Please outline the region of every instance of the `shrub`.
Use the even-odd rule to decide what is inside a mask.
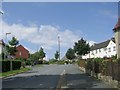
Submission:
[[[11,61],[9,60],[4,61],[6,60],[2,61],[0,61],[1,64],[2,62],[2,72],[6,72],[11,70],[10,69]],[[19,60],[13,60],[12,63],[12,69],[15,70],[20,69],[21,65],[21,61]]]
[[[65,64],[65,60],[60,60],[56,63],[59,64]]]
[[[5,72],[10,71],[10,61],[1,61],[0,62],[2,62],[2,72]]]
[[[100,63],[101,62],[105,59],[99,58],[94,58],[93,60]]]
[[[88,60],[86,65],[86,69],[91,70],[93,69],[93,65],[92,60]]]
[[[13,61],[12,62],[12,69],[15,70],[20,69],[21,65],[21,61],[17,60]]]
[[[49,64],[49,61],[44,61],[44,64]]]
[[[78,64],[80,67],[84,67],[85,69],[85,62],[87,61],[83,60],[78,60]]]
[[[26,62],[26,65],[31,65],[31,61],[30,60],[26,60],[25,64]]]

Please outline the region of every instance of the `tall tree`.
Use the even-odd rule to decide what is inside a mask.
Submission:
[[[71,60],[75,58],[75,53],[73,49],[71,48],[69,48],[66,53],[67,60],[68,59],[70,59]]]
[[[17,52],[16,47],[19,43],[19,42],[15,37],[11,37],[13,38],[8,42],[8,45],[6,45],[7,52],[11,55],[13,55],[14,56],[16,52]]]
[[[38,53],[39,53],[39,59],[43,59],[44,58],[46,53],[44,51],[42,47],[41,47]]]
[[[57,60],[59,57],[59,52],[57,50],[55,54],[55,59]]]
[[[90,47],[88,43],[86,41],[86,39],[85,41],[82,37],[79,41],[78,39],[78,42],[75,42],[74,49],[76,54],[80,56],[84,55],[88,53],[89,53],[90,49]]]

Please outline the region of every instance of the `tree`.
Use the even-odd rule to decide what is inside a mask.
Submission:
[[[55,59],[57,60],[59,57],[59,52],[57,50],[55,54]]]
[[[79,42],[75,42],[74,49],[76,54],[81,56],[86,54],[89,53],[90,49],[90,47],[88,43],[82,38],[79,40],[77,41]]]
[[[30,54],[30,59],[33,61],[37,61],[39,59],[38,52],[34,52],[36,53]]]
[[[7,52],[9,53],[9,54],[14,56],[16,52],[17,52],[16,47],[19,43],[19,41],[14,37],[11,38],[13,39],[8,42],[10,44],[6,45]]]
[[[41,48],[38,53],[39,53],[38,56],[39,54],[39,59],[43,59],[44,58],[46,53],[44,51],[42,47]]]
[[[71,48],[69,48],[66,53],[66,58],[71,60],[75,58],[75,53],[73,49]]]

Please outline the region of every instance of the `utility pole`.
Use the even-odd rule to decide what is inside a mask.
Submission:
[[[2,39],[3,39],[3,35],[5,35],[3,34],[3,27],[2,27],[3,25],[2,25],[2,18],[4,13],[2,9],[2,0],[0,0],[0,20],[1,22],[0,22],[0,26],[1,26],[1,35],[2,35]],[[3,45],[2,45],[2,53],[4,53]],[[3,59],[4,56],[0,58]],[[3,41],[4,42],[4,41]],[[4,54],[3,55],[4,55]]]
[[[12,33],[6,33],[5,36],[5,45],[4,56],[4,60],[6,58],[7,54],[7,50],[6,46],[7,42],[7,35],[11,34]]]
[[[59,57],[59,61],[60,59],[60,35],[58,33],[58,47]]]

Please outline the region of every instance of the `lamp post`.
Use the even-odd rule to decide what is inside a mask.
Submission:
[[[58,33],[58,47],[59,57],[59,61],[60,59],[60,35]]]
[[[1,32],[2,38],[3,40],[3,34],[2,21],[2,17],[4,13],[2,10],[2,0],[0,2],[0,19],[1,23],[0,21],[1,25],[0,24],[1,28]],[[3,45],[2,47],[2,54],[3,52]],[[4,56],[3,55],[3,57],[4,57]],[[3,58],[2,57],[2,59],[3,59]]]
[[[12,34],[10,33],[6,33],[5,36],[5,48],[4,52],[5,50],[4,56],[4,60],[6,58],[7,54],[7,50],[6,46],[7,42],[7,35]]]

